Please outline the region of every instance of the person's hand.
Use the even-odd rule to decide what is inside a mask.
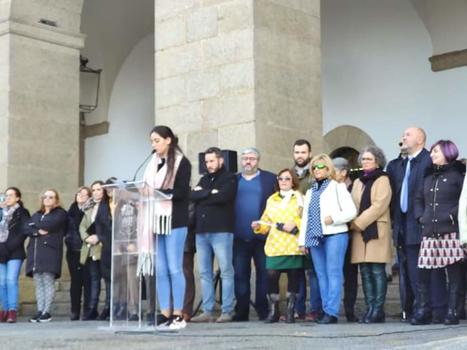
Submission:
[[[38,230],[39,235],[47,235],[48,233],[48,231],[41,229]]]
[[[324,220],[324,222],[326,225],[330,225],[333,224],[333,220],[331,216],[326,216]]]
[[[211,192],[211,194],[216,194],[220,192],[216,189],[212,189]]]
[[[309,253],[309,252],[308,248],[307,248],[303,246],[299,246],[299,249],[303,254],[308,255]]]
[[[283,225],[283,231],[289,232],[293,232],[292,231],[296,226],[295,222],[291,220],[291,221],[288,222]]]
[[[92,245],[96,245],[99,241],[98,236],[94,234],[95,235],[91,235],[85,239],[85,242]]]
[[[260,223],[257,221],[253,221],[251,224],[251,228],[254,230],[259,229],[260,227]]]
[[[128,246],[127,251],[130,253],[135,253],[137,252],[137,248],[135,244],[131,243]]]
[[[194,191],[198,191],[202,190],[202,187],[201,186],[197,186],[192,190]]]

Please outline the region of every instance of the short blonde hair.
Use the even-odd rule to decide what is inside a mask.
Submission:
[[[314,178],[313,167],[314,164],[319,162],[325,164],[328,170],[328,178],[334,180],[336,179],[336,173],[334,165],[331,158],[326,154],[322,153],[321,153],[312,158],[311,162],[310,163],[310,172],[313,178]]]

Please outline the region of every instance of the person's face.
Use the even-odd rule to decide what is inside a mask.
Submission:
[[[302,145],[295,145],[293,149],[293,157],[296,165],[302,167],[306,165],[307,165],[310,160],[312,155],[310,150],[306,144]]]
[[[366,152],[362,154],[361,162],[363,171],[368,172],[373,170],[377,168],[378,166],[375,156],[371,153],[370,152]]]
[[[16,205],[19,202],[20,198],[18,197],[17,196],[15,191],[11,189],[10,189],[5,192],[5,204],[9,207]]]
[[[404,131],[404,132],[402,136],[402,144],[401,149],[406,149],[409,154],[414,152],[418,149],[423,145],[422,136],[420,133],[420,131],[415,128],[409,128]]]
[[[346,179],[348,170],[346,169],[340,169],[336,168],[336,181],[339,182],[344,182]]]
[[[101,184],[94,184],[91,189],[92,193],[93,200],[97,202],[101,201],[103,197],[104,189]]]
[[[84,204],[89,198],[88,191],[87,191],[84,189],[83,189],[77,193],[76,196],[76,202],[80,205]]]
[[[259,160],[256,154],[254,153],[246,153],[241,156],[241,162],[242,172],[245,174],[254,174],[257,172],[258,168]]]
[[[436,145],[432,150],[430,155],[432,160],[433,164],[438,165],[443,165],[447,164],[446,158],[445,157],[441,150],[440,145]]]
[[[284,171],[286,172],[281,173],[277,178],[279,186],[279,189],[285,191],[291,190],[293,186],[292,176],[289,171]]]
[[[47,191],[43,194],[42,198],[43,204],[45,208],[52,208],[56,206],[57,204],[57,199],[56,194],[52,191]]]
[[[150,134],[151,145],[152,147],[156,152],[159,157],[166,157],[171,143],[171,139],[170,137],[164,138],[162,137],[158,134],[154,132]]]
[[[215,153],[208,153],[206,154],[205,155],[205,163],[208,173],[212,174],[219,170],[222,167],[223,163],[223,158],[218,158]]]
[[[314,163],[311,166],[313,173],[314,176],[316,180],[321,180],[325,179],[329,177],[329,171],[325,163],[319,160]]]

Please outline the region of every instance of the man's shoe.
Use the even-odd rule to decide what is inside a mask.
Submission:
[[[72,321],[76,321],[80,319],[80,317],[79,313],[72,312],[70,315],[70,320]]]
[[[97,319],[102,321],[109,320],[110,314],[110,309],[106,307],[106,308],[103,309],[101,313],[98,317]]]
[[[156,318],[156,324],[157,326],[162,325],[168,322],[170,318],[169,318],[162,314],[158,314]]]
[[[41,318],[42,312],[42,311],[38,311],[34,316],[29,319],[29,322],[32,323],[38,323],[39,321],[40,316]]]
[[[313,311],[306,315],[306,321],[313,322],[317,322],[319,320],[320,316],[321,313],[317,311]]]
[[[9,310],[7,314],[7,317],[6,322],[9,323],[16,323],[17,319],[17,311],[15,310]]]
[[[326,314],[325,314],[322,319],[317,322],[319,324],[336,324],[338,323],[338,319],[337,317]]]
[[[89,310],[83,315],[82,320],[85,321],[89,321],[96,320],[98,315],[97,311],[96,309],[93,309]]]
[[[51,321],[52,319],[51,315],[49,315],[51,314],[47,312],[45,313],[44,313],[39,317],[38,322],[42,323],[46,323]]]
[[[404,311],[402,313],[401,311],[400,318],[400,322],[405,323],[406,323],[410,322],[411,318],[412,318],[410,314]]]
[[[355,323],[359,322],[358,316],[357,318],[354,313],[355,312],[349,312],[347,313],[346,314],[346,318],[347,322],[351,323]]]
[[[223,323],[232,322],[232,315],[229,313],[221,313],[221,315],[217,318],[215,322],[218,323]]]
[[[198,323],[202,323],[212,322],[216,321],[215,317],[210,313],[203,312],[203,313],[199,315],[192,318],[191,321],[191,322]]]

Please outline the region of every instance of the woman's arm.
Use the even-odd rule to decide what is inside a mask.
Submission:
[[[330,188],[328,189],[335,192],[334,196],[336,201],[338,201],[338,208],[340,204],[340,210],[336,212],[331,214],[333,225],[338,225],[345,224],[349,222],[356,217],[357,211],[351,195],[346,188],[345,184],[341,183],[335,183],[334,186],[336,186],[334,190]]]

